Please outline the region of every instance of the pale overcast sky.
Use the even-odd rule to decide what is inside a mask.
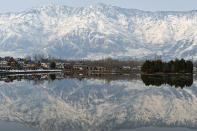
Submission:
[[[158,10],[164,11],[168,10],[169,11],[178,11],[193,10],[197,10],[197,0],[0,0],[0,13],[11,12],[21,11],[27,9],[38,6],[43,5],[51,4],[55,4],[71,6],[77,7],[82,6],[94,5],[98,3],[101,3],[113,5],[128,8],[132,8],[144,10],[155,11],[160,11]]]

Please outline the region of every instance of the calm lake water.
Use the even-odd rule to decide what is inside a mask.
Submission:
[[[197,81],[196,76],[142,76],[139,74],[128,75],[82,76],[70,76],[62,74],[50,75],[44,74],[40,75],[20,76],[5,76],[0,78],[0,130],[5,131],[84,131],[146,131],[192,131],[197,130]]]

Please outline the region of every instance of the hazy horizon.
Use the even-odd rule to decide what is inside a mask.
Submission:
[[[94,5],[101,3],[109,5],[121,7],[123,8],[136,9],[148,11],[184,11],[197,10],[196,5],[197,5],[197,1],[195,0],[188,0],[190,1],[182,0],[172,0],[174,1],[166,0],[139,0],[124,0],[120,1],[116,0],[82,0],[69,1],[65,0],[66,1],[58,0],[53,0],[55,1],[49,0],[42,0],[38,1],[28,0],[30,1],[20,0],[14,1],[8,0],[6,1],[0,0],[0,13],[17,12],[19,12],[28,9],[41,6],[44,5],[54,4],[57,5],[64,5],[72,7],[80,7]]]

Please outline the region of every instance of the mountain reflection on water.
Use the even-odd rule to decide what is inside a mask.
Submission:
[[[77,130],[93,130],[97,131],[130,129],[134,129],[143,127],[168,128],[176,128],[178,127],[190,129],[197,129],[197,82],[194,78],[193,84],[189,87],[182,88],[173,88],[169,85],[165,84],[161,84],[158,89],[153,83],[148,86],[145,85],[138,74],[128,75],[106,75],[102,76],[98,75],[88,76],[70,76],[63,74],[36,74],[38,75],[14,76],[5,76],[0,78],[0,120],[20,123],[28,127],[35,128],[42,131],[54,131]]]

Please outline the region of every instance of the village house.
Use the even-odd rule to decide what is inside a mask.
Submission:
[[[36,61],[29,60],[25,60],[25,62],[24,67],[23,65],[24,70],[34,70],[39,69],[40,65],[40,62]]]
[[[105,67],[97,66],[87,66],[87,70],[92,71],[105,71],[107,69]]]
[[[73,65],[73,69],[78,70],[86,70],[87,68],[87,66],[80,62],[81,63],[77,63]]]
[[[143,66],[137,66],[137,69],[140,70],[141,70],[141,67]]]
[[[56,63],[56,68],[59,69],[64,69],[64,63]]]
[[[122,69],[125,70],[131,70],[131,67],[129,66],[123,66]]]
[[[138,67],[133,67],[132,70],[136,71],[140,71],[141,70],[141,66],[136,66]]]
[[[7,61],[3,60],[1,61],[0,62],[0,69],[3,70],[9,70],[10,68],[10,66],[9,66]]]
[[[20,69],[23,69],[25,63],[24,60],[25,59],[17,58],[16,61],[18,65],[19,70]]]
[[[13,69],[17,68],[17,64],[16,60],[12,57],[6,57],[3,59],[4,63],[6,63],[8,67],[9,65],[9,69]],[[5,64],[4,65],[5,67]]]
[[[64,69],[69,69],[69,70],[73,69],[73,66],[69,63],[65,63],[64,65]]]
[[[11,61],[9,60],[14,58],[11,57],[7,56],[3,59],[6,61]]]
[[[41,63],[41,68],[44,69],[49,69],[49,63]]]
[[[197,72],[195,71],[197,71],[197,67],[193,67],[193,71]]]
[[[17,58],[16,60],[18,64],[22,64],[22,66],[25,62],[24,59],[20,58]]]

